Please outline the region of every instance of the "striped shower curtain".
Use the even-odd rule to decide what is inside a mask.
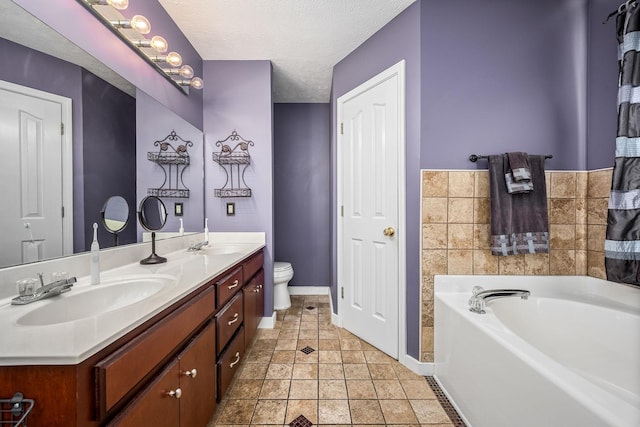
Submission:
[[[618,119],[615,160],[609,204],[605,246],[605,263],[608,280],[640,286],[640,8],[635,1],[629,1],[620,7],[617,19],[617,36],[619,44],[618,60],[619,64]]]

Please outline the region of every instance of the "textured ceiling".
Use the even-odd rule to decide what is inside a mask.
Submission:
[[[313,103],[329,101],[333,66],[416,0],[159,0],[204,60],[271,60],[273,64],[274,102],[290,102]]]

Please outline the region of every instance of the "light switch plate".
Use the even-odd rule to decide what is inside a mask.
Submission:
[[[181,202],[176,202],[174,205],[174,215],[177,216],[183,216],[183,203]]]
[[[231,202],[230,202],[226,204],[226,210],[227,216],[231,216],[235,215],[235,203]]]

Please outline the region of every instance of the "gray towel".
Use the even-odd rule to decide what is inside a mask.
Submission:
[[[489,156],[489,165],[491,208],[491,251],[493,255],[507,256],[528,253],[549,253],[548,221],[546,189],[544,169],[544,155],[529,155],[529,162],[532,181],[536,182],[535,190],[525,193],[509,194],[504,177],[508,173],[510,168],[507,154]]]
[[[527,153],[521,152],[511,152],[506,153],[508,160],[508,170],[505,174],[505,178],[508,194],[525,193],[533,191],[534,187],[531,175],[530,166]]]

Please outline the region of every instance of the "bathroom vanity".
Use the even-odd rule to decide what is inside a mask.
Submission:
[[[263,314],[264,300],[263,243],[232,246],[211,246],[195,253],[182,250],[167,254],[168,262],[160,267],[131,264],[104,274],[100,285],[85,285],[81,279],[73,290],[36,307],[0,305],[0,321],[9,331],[3,330],[0,354],[0,396],[12,396],[17,390],[36,402],[28,420],[29,425],[46,426],[206,426],[241,363],[245,350],[252,341]],[[135,279],[149,276],[138,284],[141,290],[156,276],[166,281],[160,289],[136,302],[96,314],[75,314],[74,305],[83,303],[83,296],[99,290],[103,301],[108,300],[108,289],[127,281],[129,289],[136,286]],[[56,317],[45,307],[63,303],[59,306],[63,311],[68,297],[73,305],[67,305],[71,318]],[[131,293],[129,301],[139,298]]]

